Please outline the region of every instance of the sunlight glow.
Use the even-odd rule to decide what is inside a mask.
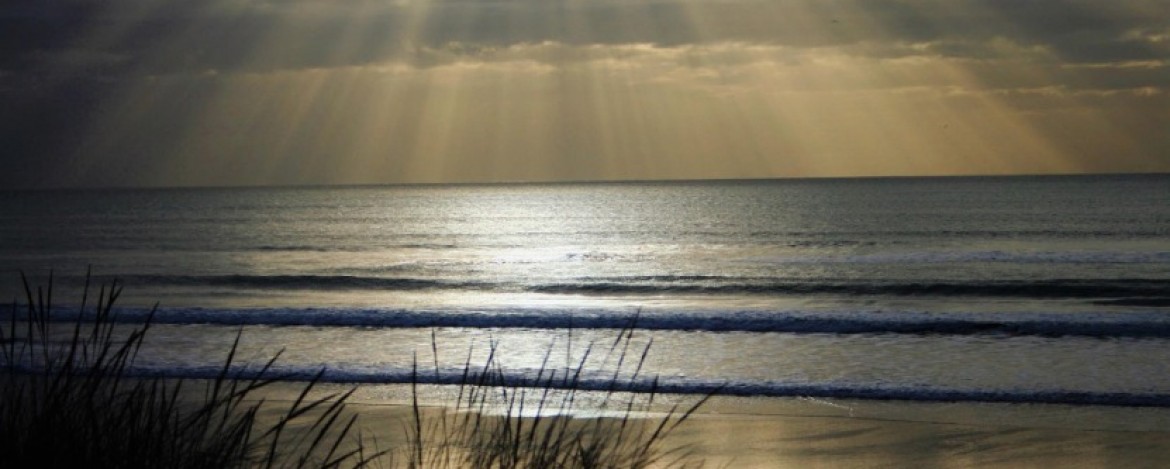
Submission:
[[[1007,37],[990,23],[961,33],[945,30],[965,18],[1009,22],[1014,11],[977,2],[956,2],[905,11],[864,2],[685,0],[662,2],[583,0],[550,4],[445,1],[347,2],[225,0],[175,13],[188,21],[222,25],[224,42],[205,29],[180,30],[134,60],[143,72],[117,77],[115,91],[101,101],[74,151],[73,182],[107,173],[141,184],[284,184],[993,174],[1170,170],[1170,137],[1163,136],[1170,102],[1170,29],[1139,26],[1118,33],[1123,44],[1138,43],[1154,58],[1125,56],[1112,60],[1071,60],[1053,42]],[[133,39],[135,27],[167,12],[138,2],[114,2],[106,28],[87,32],[86,42],[116,45]],[[1111,17],[1167,16],[1148,2],[1080,5]]]

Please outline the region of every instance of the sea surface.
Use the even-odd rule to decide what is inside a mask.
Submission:
[[[749,181],[277,188],[142,189],[0,192],[0,299],[25,302],[19,272],[43,286],[51,273],[61,320],[74,314],[89,267],[95,285],[117,279],[124,288],[119,317],[132,321],[159,304],[150,341],[135,366],[142,374],[187,377],[213,376],[239,331],[242,361],[260,361],[283,348],[277,369],[294,380],[323,371],[326,380],[344,383],[456,382],[467,363],[481,363],[490,353],[508,379],[519,384],[584,365],[578,386],[605,390],[615,371],[636,390],[744,396],[1170,407],[1170,175],[1115,176],[845,179]],[[630,367],[650,347],[640,368]]]

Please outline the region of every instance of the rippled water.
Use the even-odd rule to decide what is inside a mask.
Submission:
[[[0,266],[10,277],[0,288],[7,297],[19,297],[19,269],[41,280],[54,268],[59,299],[72,297],[90,264],[101,281],[117,277],[125,284],[128,317],[157,301],[163,306],[143,370],[177,376],[196,376],[219,359],[241,325],[246,350],[259,356],[285,346],[285,369],[305,374],[327,366],[330,380],[393,383],[407,379],[412,352],[439,366],[437,382],[456,376],[470,349],[481,355],[493,340],[515,380],[533,375],[551,346],[553,363],[573,363],[590,344],[610,344],[618,329],[633,328],[636,346],[654,340],[644,373],[681,392],[701,392],[721,384],[725,393],[744,394],[1170,405],[1170,259],[1170,176],[1100,176],[1088,177],[877,179],[530,185],[0,192]],[[599,353],[587,364],[603,380],[608,365]],[[440,341],[432,357],[431,330]]]

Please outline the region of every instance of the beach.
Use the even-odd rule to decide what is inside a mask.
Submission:
[[[880,401],[754,398],[714,398],[657,445],[662,450],[678,449],[687,464],[703,463],[703,467],[764,468],[894,468],[917,467],[946,468],[1049,468],[1148,468],[1163,467],[1170,456],[1170,410],[1091,406],[946,403],[923,404],[900,401]],[[359,388],[348,408],[359,414],[360,426],[377,437],[382,448],[406,444],[404,426],[412,417],[411,405],[380,399],[393,391]],[[439,405],[423,406],[423,421],[434,421],[445,413]],[[577,417],[586,423],[598,418],[583,410]],[[654,423],[663,414],[651,412],[640,417]]]
[[[279,354],[270,372],[295,385],[315,378],[338,389],[358,387],[350,406],[371,417],[411,407],[410,383],[431,387],[420,396],[424,409],[452,407],[467,370],[492,364],[493,379],[507,387],[581,393],[573,417],[615,418],[598,393],[631,391],[639,400],[656,393],[654,412],[715,395],[668,438],[718,467],[1027,467],[1031,466],[1138,467],[1164,460],[1170,403],[1170,321],[1163,308],[1170,290],[1170,180],[1164,175],[770,180],[547,184],[13,191],[0,196],[0,268],[11,274],[0,293],[23,304],[22,271],[34,287],[52,280],[55,307],[45,310],[48,342],[68,343],[73,321],[95,317],[77,305],[84,285],[124,285],[112,322],[130,324],[151,318],[151,330],[126,373],[134,377],[194,380],[215,378],[235,346],[230,376],[254,377],[259,365]],[[387,419],[362,417],[364,424],[382,426]]]
[[[719,467],[724,463],[729,467],[781,468],[873,468],[936,467],[940,468],[1017,467],[1067,467],[1072,468],[1163,467],[1170,453],[1170,433],[1162,431],[1137,432],[1116,430],[1076,429],[1010,424],[962,424],[914,421],[911,414],[902,420],[838,417],[805,417],[748,415],[722,416],[699,415],[675,437],[680,441],[693,442],[697,454]]]
[[[211,0],[0,1],[0,467],[154,469],[400,467],[436,469],[492,468],[1170,468],[1170,0]]]

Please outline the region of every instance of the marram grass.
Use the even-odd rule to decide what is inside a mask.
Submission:
[[[594,346],[588,347],[575,366],[564,368],[549,367],[550,348],[546,353],[533,387],[519,387],[507,384],[504,368],[496,359],[496,345],[492,345],[485,363],[477,366],[466,360],[455,405],[440,409],[440,415],[427,420],[420,416],[417,392],[412,421],[407,429],[410,443],[405,455],[408,467],[416,468],[610,468],[699,467],[703,464],[681,447],[664,448],[663,440],[694,413],[708,398],[703,398],[682,410],[677,404],[655,418],[646,417],[654,404],[655,393],[636,394],[620,392],[627,382],[637,380],[651,345],[645,345],[636,361],[630,361],[632,328],[618,332],[618,338],[603,352],[611,357],[616,356],[616,364],[599,408],[589,409],[605,417],[572,418],[582,394],[577,387]],[[620,377],[627,366],[633,367],[632,374],[625,378]]]
[[[260,427],[256,420],[263,401],[254,397],[258,390],[274,382],[267,372],[277,358],[267,361],[256,379],[236,379],[229,376],[235,353],[234,345],[217,378],[198,382],[133,377],[130,371],[151,326],[152,313],[145,322],[120,331],[113,306],[122,289],[115,283],[100,288],[89,315],[89,287],[87,283],[77,318],[71,323],[52,322],[53,294],[51,277],[47,287],[33,290],[23,278],[26,298],[23,307],[14,300],[7,324],[0,327],[0,456],[8,467],[171,468],[292,467],[354,467],[366,465],[379,454],[368,454],[354,431],[355,416],[343,417],[345,394],[305,399],[317,381],[305,383],[300,397],[288,404],[276,422]],[[286,434],[287,428],[305,418],[315,419],[296,435]],[[355,440],[358,447],[339,452],[343,442]],[[68,340],[60,341],[61,328],[68,328]],[[202,394],[187,387],[204,385]]]
[[[593,346],[574,367],[551,369],[547,356],[532,388],[507,384],[493,345],[485,364],[466,361],[456,401],[436,412],[422,412],[415,383],[410,417],[396,425],[382,425],[403,432],[403,447],[377,449],[377,435],[362,434],[356,413],[346,411],[346,401],[354,390],[310,398],[321,376],[302,384],[298,397],[289,402],[265,402],[260,391],[281,378],[271,370],[280,355],[272,357],[247,379],[233,376],[239,333],[216,379],[191,381],[133,376],[133,364],[150,329],[153,311],[144,322],[128,325],[119,323],[114,305],[122,289],[117,283],[100,287],[90,306],[88,279],[75,320],[54,322],[52,276],[45,287],[33,288],[23,276],[24,303],[13,300],[10,312],[0,326],[0,465],[8,467],[168,468],[375,467],[441,468],[603,468],[700,467],[684,448],[664,448],[663,439],[685,421],[706,399],[681,410],[677,406],[656,419],[641,416],[654,404],[654,394],[622,394],[622,367],[635,367],[629,381],[637,378],[650,346],[642,350],[637,360],[630,360],[630,331],[622,331],[606,352],[618,357],[610,388],[601,404],[610,417],[571,418],[580,397],[575,388]],[[261,409],[269,410],[276,405],[278,418],[260,418]]]

